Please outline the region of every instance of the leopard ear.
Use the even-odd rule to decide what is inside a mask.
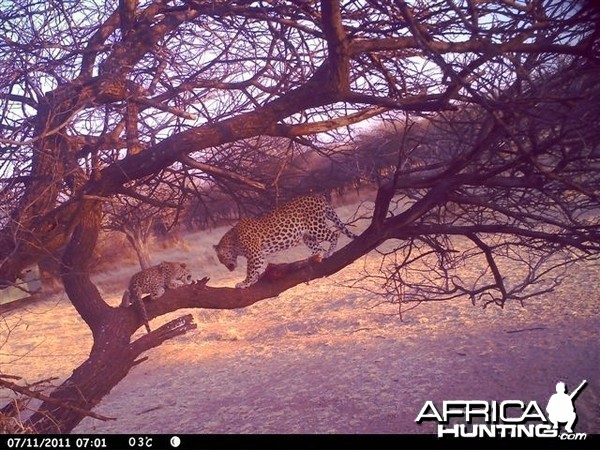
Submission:
[[[186,268],[187,267],[186,263],[180,263],[180,264],[182,268]]]

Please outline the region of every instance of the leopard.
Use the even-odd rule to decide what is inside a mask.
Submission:
[[[264,215],[256,218],[241,218],[238,223],[225,233],[217,245],[213,245],[220,263],[232,272],[236,269],[238,255],[247,259],[247,274],[245,280],[236,284],[236,288],[246,288],[256,283],[266,268],[266,255],[297,246],[302,242],[310,249],[313,257],[327,258],[332,255],[337,245],[339,232],[331,230],[327,220],[333,223],[337,229],[353,240],[357,237],[342,222],[331,205],[323,195],[308,195],[299,197]],[[329,241],[329,246],[325,252],[320,244]]]
[[[142,299],[143,294],[149,293],[151,301],[160,297],[166,292],[166,289],[172,289],[192,283],[192,276],[185,263],[164,261],[159,264],[140,271],[133,275],[130,280],[128,288],[123,295],[120,306],[125,308],[130,306],[133,303],[137,304],[143,319],[145,328],[149,334],[151,331],[146,308]]]

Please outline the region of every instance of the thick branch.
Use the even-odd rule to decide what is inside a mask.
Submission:
[[[346,34],[343,26],[339,0],[321,0],[322,16],[322,23],[323,31],[327,41],[328,47],[329,68],[330,72],[328,81],[338,92],[344,93],[350,90],[349,73],[349,61],[348,42],[346,38]]]
[[[63,256],[61,268],[61,274],[66,293],[79,314],[96,336],[101,332],[106,317],[110,312],[110,307],[105,303],[96,287],[90,279],[89,270],[98,236],[102,214],[102,204],[98,201],[84,201],[78,212],[77,224]],[[95,344],[99,343],[95,339]]]
[[[154,330],[147,334],[145,334],[137,340],[131,344],[131,350],[135,356],[139,355],[146,351],[159,346],[165,341],[183,334],[198,327],[193,321],[193,316],[189,314],[173,320]],[[202,281],[197,283],[202,283]]]
[[[331,275],[341,270],[376,247],[381,243],[381,236],[373,230],[364,233],[349,244],[321,262],[314,258],[299,263],[295,263],[292,270],[283,270],[283,277],[265,275],[256,284],[244,289],[237,289],[225,287],[211,287],[203,284],[204,280],[200,282],[175,289],[169,290],[157,301],[145,303],[149,319],[184,308],[235,309],[247,307],[259,301],[275,297],[294,286]],[[129,319],[139,328],[143,323],[133,307],[126,310]]]

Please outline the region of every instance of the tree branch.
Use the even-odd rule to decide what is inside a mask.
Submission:
[[[488,266],[492,272],[497,289],[499,290],[502,296],[499,300],[499,304],[503,306],[507,298],[507,291],[505,286],[503,277],[497,265],[491,248],[482,240],[474,233],[471,233],[466,236],[477,245],[482,251],[485,256]],[[497,303],[497,299],[493,301]]]
[[[173,320],[150,332],[142,336],[131,344],[131,350],[135,358],[136,357],[146,351],[159,346],[165,341],[180,335],[182,335],[189,331],[197,328],[197,326],[194,322],[191,313]],[[201,281],[196,283],[203,283]]]
[[[179,157],[180,161],[188,166],[198,169],[213,176],[225,178],[241,184],[244,184],[255,189],[263,191],[267,188],[263,183],[248,178],[231,171],[215,166],[197,161],[186,155],[185,156]]]
[[[272,136],[279,136],[292,138],[294,137],[314,134],[329,131],[346,126],[361,122],[368,119],[379,116],[390,109],[382,105],[377,107],[367,108],[352,114],[347,115],[328,120],[308,123],[289,125],[280,123],[275,125],[269,133]]]
[[[427,43],[430,48],[438,53],[481,53],[500,54],[512,52],[538,54],[543,53],[550,53],[581,56],[589,56],[590,50],[589,42],[582,45],[572,45],[545,43],[524,43],[519,40],[498,44],[475,39],[462,42],[447,42],[432,40]],[[354,39],[349,42],[349,53],[352,58],[364,53],[408,49],[416,49],[421,48],[421,44],[416,37],[399,37],[397,38],[365,39]]]
[[[71,410],[79,414],[97,419],[103,421],[116,420],[116,418],[108,417],[101,415],[72,404],[70,402],[58,400],[41,393],[2,379],[0,377],[0,385],[15,392],[19,393],[28,397],[34,398],[57,406]]]

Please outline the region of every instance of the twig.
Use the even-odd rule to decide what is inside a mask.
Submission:
[[[545,327],[533,327],[529,328],[520,329],[512,330],[507,330],[506,333],[517,333],[527,331],[543,330],[547,328]]]
[[[115,418],[103,416],[93,412],[71,404],[67,402],[55,399],[45,395],[39,392],[33,391],[27,388],[5,380],[0,379],[0,386],[2,386],[13,391],[29,397],[38,399],[48,403],[70,409],[80,414],[104,421],[115,420],[117,419]]]
[[[5,374],[1,374],[0,372],[0,379],[3,378],[13,379],[18,380],[22,379],[22,377],[13,375]]]

